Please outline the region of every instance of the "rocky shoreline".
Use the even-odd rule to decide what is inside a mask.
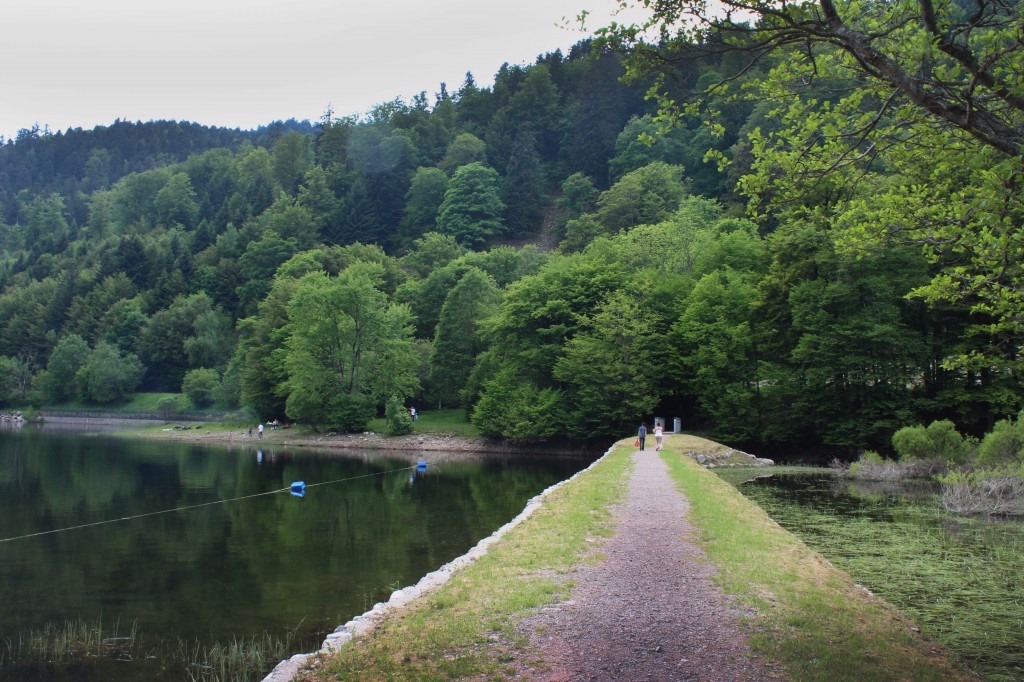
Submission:
[[[608,448],[608,443],[553,440],[528,442],[438,433],[425,433],[400,436],[390,436],[370,431],[352,434],[331,432],[319,434],[301,432],[289,429],[266,430],[262,439],[248,434],[248,430],[225,430],[211,427],[207,424],[171,425],[155,430],[151,428],[118,430],[117,434],[126,437],[139,437],[182,442],[205,443],[268,449],[294,447],[327,450],[378,450],[405,454],[410,457],[429,452],[431,461],[464,460],[477,456],[484,457],[511,455],[522,456],[538,456],[595,457]]]

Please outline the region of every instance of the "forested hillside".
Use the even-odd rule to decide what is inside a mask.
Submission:
[[[673,59],[657,60],[621,35],[542,56],[529,66],[503,66],[488,89],[469,76],[458,88],[380,104],[358,119],[326,117],[309,131],[297,125],[246,133],[170,123],[128,124],[64,135],[28,133],[0,148],[0,399],[8,405],[119,402],[137,390],[184,391],[196,405],[245,406],[264,419],[276,417],[347,430],[358,430],[392,398],[422,407],[463,407],[484,434],[516,438],[616,436],[655,413],[733,440],[863,447],[883,445],[899,427],[944,416],[977,433],[1022,407],[1015,311],[979,304],[979,295],[953,295],[955,269],[971,259],[953,242],[867,233],[872,225],[916,230],[979,214],[967,195],[1009,158],[959,131],[933,126],[913,103],[886,112],[903,123],[885,133],[886,155],[865,134],[858,143],[874,151],[822,173],[826,153],[808,173],[798,136],[826,111],[870,119],[882,94],[867,74],[824,75],[801,97],[773,89],[802,54],[784,51],[751,62],[742,51],[670,42]],[[942,162],[906,142],[928,142],[925,132],[946,135]],[[1008,231],[1019,236],[1019,209],[1001,196]],[[895,189],[922,184],[930,190],[900,196]]]

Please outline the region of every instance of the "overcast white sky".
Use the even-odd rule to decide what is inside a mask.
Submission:
[[[454,93],[471,70],[478,84],[488,87],[501,63],[530,64],[540,53],[567,48],[584,37],[573,20],[583,8],[592,12],[591,27],[605,23],[615,7],[613,0],[164,0],[0,0],[0,135],[11,139],[19,129],[48,125],[52,131],[108,125],[115,120],[186,120],[209,125],[248,128],[287,118],[319,120],[330,102],[336,116],[364,113],[374,105],[401,95],[405,100],[425,89],[432,100],[443,80]],[[575,30],[558,27],[567,18]]]

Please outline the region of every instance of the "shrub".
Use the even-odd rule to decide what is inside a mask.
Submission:
[[[891,441],[896,452],[901,460],[922,459],[929,456],[930,445],[925,427],[920,425],[903,427],[893,434]]]
[[[404,405],[404,401],[399,396],[391,396],[387,401],[385,410],[386,426],[386,433],[393,436],[410,434],[413,430],[413,421],[407,409]]]
[[[209,406],[214,402],[216,392],[220,384],[220,376],[216,369],[192,369],[184,375],[181,387],[182,392],[187,395],[193,405],[200,408]]]
[[[932,422],[927,428],[920,425],[905,427],[897,431],[892,437],[892,443],[901,461],[922,460],[937,460],[944,463],[961,463],[965,462],[971,449],[970,443],[957,431],[954,423],[948,420],[938,420]]]
[[[865,451],[859,456],[858,460],[852,463],[848,470],[848,476],[863,480],[893,480],[900,477],[895,462],[884,458],[878,453],[874,451]]]
[[[949,511],[963,514],[1024,515],[1024,462],[1010,465],[966,471],[956,471],[936,478],[941,483],[943,507]]]
[[[895,481],[910,478],[928,478],[934,476],[938,470],[944,470],[944,465],[933,459],[910,459],[895,461],[884,458],[875,451],[865,451],[855,462],[851,464],[847,472],[849,477],[861,480],[878,481]]]
[[[173,396],[166,396],[159,399],[156,403],[155,408],[162,419],[167,420],[180,411],[181,404],[178,398]]]
[[[1024,463],[1024,412],[1015,420],[1000,420],[994,425],[993,430],[984,437],[979,447],[978,463],[988,465],[997,465],[1003,463]]]

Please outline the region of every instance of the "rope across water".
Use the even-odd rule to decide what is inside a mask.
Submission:
[[[63,532],[159,515],[223,504],[253,498],[272,495],[291,491],[291,486],[284,488],[232,498],[149,512],[99,521],[83,524],[0,539],[0,543],[9,542]],[[351,477],[304,485],[309,488],[393,473],[402,472],[418,468],[418,464],[413,466]]]

